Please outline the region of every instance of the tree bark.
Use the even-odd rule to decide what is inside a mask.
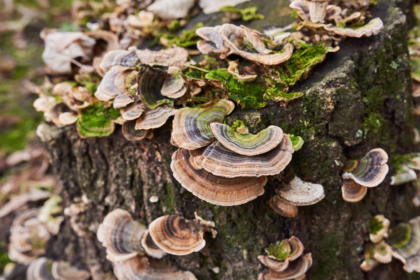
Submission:
[[[232,207],[215,206],[196,198],[174,179],[170,167],[171,157],[176,148],[170,145],[171,120],[165,127],[155,130],[153,139],[134,142],[126,141],[118,127],[112,136],[104,138],[80,139],[74,126],[66,127],[58,137],[48,143],[54,173],[59,176],[64,187],[62,195],[67,206],[84,194],[89,200],[87,211],[78,217],[79,225],[88,235],[79,238],[71,228],[69,218],[63,223],[60,234],[50,243],[48,257],[65,260],[90,269],[97,279],[113,279],[112,266],[106,259],[105,250],[96,239],[96,231],[106,214],[119,207],[131,212],[135,219],[147,225],[154,219],[167,214],[177,214],[192,220],[195,212],[205,219],[215,221],[218,233],[216,239],[206,234],[207,246],[200,252],[183,257],[165,256],[167,260],[184,270],[190,270],[199,279],[255,279],[264,268],[257,258],[269,244],[295,235],[304,243],[306,252],[312,253],[313,265],[307,274],[307,279],[420,279],[420,275],[404,273],[401,262],[394,260],[391,264],[379,266],[370,273],[363,273],[359,268],[363,255],[364,242],[368,241],[369,219],[376,214],[385,214],[393,226],[420,214],[411,201],[416,189],[412,185],[390,186],[390,177],[394,172],[392,166],[386,180],[376,188],[369,189],[367,196],[359,203],[346,203],[341,196],[341,168],[346,159],[361,157],[371,149],[380,147],[386,150],[390,157],[415,151],[420,147],[413,144],[414,134],[413,99],[411,95],[410,63],[407,47],[407,14],[410,8],[408,0],[394,1],[380,0],[370,11],[374,17],[380,16],[386,26],[379,35],[368,38],[348,39],[340,45],[339,53],[328,54],[325,62],[315,68],[310,78],[296,86],[293,91],[304,91],[304,96],[286,105],[271,102],[262,110],[241,111],[237,108],[226,120],[229,125],[238,119],[243,120],[253,134],[271,125],[278,125],[287,133],[301,136],[305,142],[303,148],[294,154],[290,166],[279,175],[270,177],[264,195],[244,205]],[[294,173],[304,180],[324,185],[326,197],[314,206],[299,207],[299,216],[290,220],[275,214],[267,202],[283,182],[293,178]],[[258,29],[271,25],[282,26],[291,22],[288,1],[265,0],[248,2],[241,6],[257,6],[266,18],[246,25]],[[222,15],[202,16],[192,21],[190,27],[200,20],[209,25],[220,24]],[[149,198],[153,195],[160,197],[158,203],[150,203]],[[221,268],[218,274],[213,271],[215,267]]]

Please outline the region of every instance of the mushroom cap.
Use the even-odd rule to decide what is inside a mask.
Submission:
[[[225,24],[220,27],[219,34],[224,41],[230,46],[232,51],[246,59],[266,65],[277,65],[286,61],[289,60],[293,53],[293,46],[289,43],[285,45],[282,51],[277,53],[271,54],[264,54],[252,52],[247,47],[244,42],[245,33],[242,28],[231,24]],[[247,50],[249,51],[244,51],[243,49]]]
[[[95,97],[102,101],[108,101],[114,98],[118,95],[120,94],[124,94],[124,92],[120,90],[117,86],[115,82],[118,75],[121,73],[125,71],[129,68],[118,65],[111,67],[105,74],[100,83],[95,93]]]
[[[49,271],[48,267],[51,265],[49,260],[47,258],[43,257],[37,259],[30,263],[29,267],[28,267],[26,275],[28,280],[61,280],[59,279],[55,279],[51,274]]]
[[[406,167],[417,171],[420,171],[420,153],[413,153],[406,156],[405,156],[407,159],[407,161],[403,163]]]
[[[277,194],[271,198],[269,202],[270,206],[273,210],[275,212],[280,215],[284,217],[292,218],[297,216],[298,214],[298,208],[297,206],[290,203]]]
[[[327,25],[323,26],[326,30],[332,32],[341,36],[354,37],[359,38],[363,36],[370,37],[370,36],[379,34],[381,30],[382,30],[384,26],[382,21],[380,18],[376,18],[374,19],[373,19],[367,24],[361,27],[354,28],[342,28],[330,25]]]
[[[203,227],[199,224],[193,221],[189,221],[181,217],[174,215],[166,215],[154,220],[149,226],[149,233],[156,245],[165,252],[174,255],[186,255],[191,253],[200,251],[207,244],[203,238]]]
[[[246,82],[251,82],[255,80],[258,76],[257,74],[243,74],[239,73],[238,65],[236,62],[230,61],[229,62],[228,72],[235,76],[239,81]]]
[[[39,211],[38,219],[47,229],[51,234],[55,235],[59,233],[61,223],[63,222],[64,218],[62,214],[63,212],[63,208],[61,205],[63,200],[60,196],[56,195],[52,195],[48,200],[44,202],[44,204]]]
[[[342,196],[345,201],[350,202],[357,202],[363,199],[367,192],[367,187],[361,185],[352,180],[343,180],[342,191]]]
[[[201,41],[197,42],[197,46],[199,50],[202,54],[215,53],[227,53],[230,51],[230,47],[228,45],[222,38],[219,34],[218,31],[220,30],[220,26],[217,26],[213,27],[202,27],[197,29],[196,32],[197,35],[204,39],[204,41]]]
[[[269,270],[269,272],[265,274],[260,274],[260,275],[259,279],[266,280],[285,280],[294,279],[299,277],[305,274],[307,270],[311,267],[312,263],[312,258],[311,254],[307,254],[303,256],[292,262],[290,262],[288,268],[282,271],[278,272],[277,272],[273,270]]]
[[[217,12],[219,12],[221,8],[228,6],[235,6],[242,3],[249,1],[250,0],[200,0],[199,3],[200,8],[202,9],[205,14],[209,14]]]
[[[75,123],[77,121],[78,117],[77,113],[73,112],[65,112],[60,114],[58,119],[59,123],[63,124],[64,125],[69,125]]]
[[[390,234],[388,238],[388,242],[396,253],[407,259],[417,254],[419,254],[420,250],[420,218],[416,218],[407,223],[401,223],[391,230]]]
[[[147,108],[146,107],[139,99],[135,99],[133,104],[131,104],[125,107],[120,109],[120,112],[123,119],[128,120],[135,120],[139,118],[144,112]]]
[[[189,271],[185,271],[179,270],[176,267],[168,265],[162,261],[158,260],[151,259],[150,261],[146,258],[138,256],[123,262],[114,265],[114,271],[118,279],[131,280],[138,280],[142,279],[147,280],[197,280],[195,276]]]
[[[271,37],[263,33],[261,33],[255,30],[250,29],[243,25],[239,26],[244,30],[245,36],[248,41],[255,49],[258,53],[265,54],[269,54],[273,52],[272,50],[266,48],[265,44],[262,38],[267,39],[271,39]]]
[[[124,94],[128,96],[136,95],[137,91],[137,90],[132,88],[134,87],[137,82],[137,77],[139,73],[139,72],[130,68],[126,68],[125,70],[119,73],[116,77],[114,81],[116,87]]]
[[[318,23],[322,23],[325,21],[328,3],[328,1],[306,1],[309,9],[310,19],[311,22]]]
[[[122,128],[122,132],[125,138],[130,141],[138,141],[143,139],[147,137],[149,131],[147,130],[136,130],[135,128],[136,124],[136,120],[132,120],[134,121],[128,121],[123,124]]]
[[[165,252],[158,247],[155,243],[150,235],[148,229],[143,236],[141,240],[141,244],[147,254],[152,257],[155,258],[162,259],[165,254]]]
[[[77,124],[77,130],[79,134],[82,138],[87,137],[104,137],[110,135],[115,129],[115,123],[110,121],[102,112],[98,112],[99,107],[88,107],[80,112],[78,117]],[[99,102],[98,105],[102,105]]]
[[[139,59],[136,54],[136,51],[117,50],[114,50],[110,51],[105,54],[103,59],[99,66],[102,70],[106,72],[112,67],[116,65],[118,65],[126,67],[133,67],[137,66],[140,62]]]
[[[319,184],[315,184],[303,181],[296,176],[287,186],[286,184],[284,189],[279,190],[279,195],[292,204],[299,206],[312,205],[320,201],[325,197],[324,190],[323,186]]]
[[[285,146],[286,140],[270,151],[260,155],[252,156],[246,156],[235,153],[225,147],[218,142],[214,142],[204,151],[201,166],[207,171],[214,175],[228,178],[243,177],[257,177],[275,175],[283,171],[292,159],[292,155]],[[285,137],[289,137],[286,134]]]
[[[171,143],[180,148],[191,150],[197,149],[208,145],[216,140],[211,129],[210,124],[216,122],[221,122],[224,120],[225,116],[231,113],[235,107],[234,103],[225,99],[221,99],[216,102],[215,100],[207,103],[195,108],[182,108],[176,112],[173,123],[173,128],[171,136]]]
[[[410,57],[411,67],[411,76],[415,81],[420,82],[420,58],[413,56]]]
[[[127,106],[129,104],[133,103],[135,99],[134,98],[134,97],[129,95],[123,94],[119,94],[113,101],[113,107],[116,109],[122,108]]]
[[[147,11],[152,12],[156,16],[164,20],[170,20],[180,18],[184,18],[188,15],[188,11],[191,9],[195,2],[195,0],[180,0],[176,1],[170,0],[157,0],[152,4],[147,7]]]
[[[70,113],[72,117],[75,113],[77,115],[75,112],[70,109],[68,105],[63,102],[60,102],[55,104],[48,109],[50,118],[53,123],[59,126],[65,125],[65,123],[60,122],[62,121],[66,122],[70,122],[66,116],[62,116],[61,121],[60,121],[60,116],[64,113]]]
[[[278,272],[285,270],[289,265],[289,259],[287,258],[283,261],[278,260],[274,258],[267,256],[260,255],[258,258],[261,262],[262,264],[275,271],[279,271]]]
[[[368,187],[375,187],[379,185],[385,178],[389,170],[387,163],[388,159],[388,154],[382,149],[378,148],[370,151],[366,156],[359,160],[355,162],[354,167],[346,172],[342,175],[343,179],[351,179],[363,186]]]
[[[141,98],[143,102],[149,109],[153,109],[161,105],[166,103],[171,105],[171,101],[168,100],[160,93],[167,75],[165,67],[156,66],[152,67],[148,65],[142,64],[141,69],[138,80],[139,87],[138,89],[138,93]]]
[[[375,244],[374,255],[373,254],[374,259],[375,259],[381,263],[390,263],[392,260],[392,248],[384,241],[379,242],[381,243]]]
[[[147,49],[141,50],[136,50],[137,57],[140,59],[143,64],[154,64],[152,63],[160,64],[164,64],[168,66],[173,66],[178,67],[182,69],[187,61],[189,55],[187,50],[183,48],[178,47],[157,51],[152,51]]]
[[[181,70],[177,67],[168,67],[168,74],[164,82],[163,86],[161,90],[161,94],[170,98],[177,98],[181,97],[186,93],[187,89],[186,85],[185,87],[185,82],[180,73]]]
[[[219,123],[212,123],[210,126],[213,133],[217,140],[224,146],[228,149],[238,154],[247,156],[251,156],[260,155],[269,151],[275,148],[282,142],[283,138],[283,132],[281,128],[276,126],[270,126],[256,134],[249,134],[251,133],[242,134],[234,131],[227,125]]]
[[[196,170],[191,163],[190,160],[191,155],[189,151],[184,149],[180,149],[173,154],[172,159],[171,168],[174,173],[174,177],[180,182],[182,186],[199,198],[216,205],[227,206],[240,205],[253,200],[264,193],[264,187],[267,182],[267,177],[246,177],[226,178],[214,175],[202,169]]]
[[[136,122],[135,130],[144,130],[158,128],[164,125],[168,118],[176,114],[177,110],[165,105],[161,105],[163,106],[160,106],[155,109],[146,111]]]
[[[399,185],[416,180],[417,179],[417,175],[415,171],[411,169],[406,166],[401,166],[397,171],[397,173],[393,176],[391,178],[391,185]]]
[[[295,0],[297,1],[292,1],[289,6],[292,9],[297,12],[298,16],[304,21],[309,21],[310,13],[309,15],[309,10],[308,1],[303,1]]]
[[[289,256],[288,257],[289,260],[293,261],[297,259],[297,258],[301,256],[304,250],[304,246],[300,240],[297,237],[293,236],[292,237],[288,239],[288,241],[291,247],[291,252]]]
[[[420,255],[416,255],[407,259],[405,265],[404,263],[403,269],[409,273],[411,273],[414,271],[419,272],[420,270]]]
[[[341,18],[342,9],[338,6],[332,5],[328,5],[327,7],[325,19],[327,20],[325,21],[333,21],[337,22],[336,20]],[[352,20],[355,18],[361,17],[356,15],[358,13],[353,13],[351,16],[352,18],[348,20]]]
[[[377,215],[374,217],[372,217],[369,231],[369,235],[370,239],[373,243],[377,243],[381,241],[384,237],[388,237],[388,231],[390,224],[390,220],[386,219],[384,215]],[[378,222],[380,226],[379,230],[376,229],[377,225]],[[373,221],[374,223],[371,222]]]
[[[97,238],[107,250],[107,258],[113,262],[119,262],[133,257],[140,253],[144,253],[144,249],[141,245],[141,241],[142,235],[146,232],[147,228],[143,225],[136,221],[134,221],[130,213],[121,209],[116,209],[108,214],[105,218],[103,222],[99,227],[97,233]]]
[[[54,261],[52,265],[52,273],[53,277],[57,280],[86,280],[90,278],[90,274],[88,271],[84,270],[80,270],[75,267],[70,265],[70,263],[62,261]]]

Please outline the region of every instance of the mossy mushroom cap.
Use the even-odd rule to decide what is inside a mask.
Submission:
[[[88,271],[84,270],[80,270],[75,267],[70,265],[70,263],[62,261],[54,261],[52,265],[52,273],[53,277],[57,280],[86,280],[90,278],[90,274]]]
[[[388,154],[382,149],[378,148],[370,151],[366,156],[361,159],[357,161],[350,161],[353,165],[342,175],[343,179],[350,179],[363,186],[368,187],[375,187],[381,183],[385,178],[389,170],[387,163],[388,159]]]
[[[269,272],[264,274],[262,272],[259,276],[258,280],[289,280],[298,278],[305,274],[307,270],[311,267],[312,263],[312,258],[311,254],[307,254],[303,256],[292,262],[290,262],[288,268],[280,272],[272,270],[269,270]]]
[[[384,27],[382,20],[380,18],[376,18],[374,19],[373,19],[367,24],[363,26],[355,28],[342,28],[330,25],[325,25],[324,28],[326,30],[334,33],[341,36],[352,37],[360,38],[364,36],[368,37],[379,34],[380,32]]]
[[[125,138],[130,141],[138,141],[148,137],[149,131],[150,130],[136,130],[135,128],[137,120],[133,120],[131,121],[127,121],[123,124],[122,128],[122,132]]]
[[[293,46],[289,43],[286,44],[281,52],[270,54],[264,54],[252,52],[247,47],[244,42],[244,38],[246,37],[245,32],[243,28],[230,24],[225,24],[220,27],[219,34],[224,41],[230,46],[232,51],[246,59],[266,65],[277,65],[286,61],[289,60],[293,53]]]
[[[171,266],[160,260],[151,259],[149,260],[144,257],[137,256],[126,261],[114,265],[114,271],[118,279],[133,280],[145,279],[152,280],[198,280],[190,271],[184,271],[180,270],[173,266]]]
[[[134,221],[130,213],[121,209],[116,209],[108,214],[98,229],[97,234],[98,239],[107,250],[107,258],[113,262],[118,262],[126,260],[135,256],[139,253],[144,253],[144,249],[141,245],[141,238],[148,228],[136,221]]]
[[[140,130],[146,130],[151,129],[158,128],[164,125],[168,119],[169,117],[174,116],[177,111],[177,110],[165,105],[162,105],[153,110],[149,110],[142,114],[142,115],[136,122],[136,124],[135,129]]]
[[[296,176],[289,184],[285,185],[285,189],[280,189],[278,194],[290,203],[298,206],[313,205],[321,200],[325,197],[324,190],[323,186],[319,184],[315,184],[303,181]]]
[[[376,243],[381,242],[384,238],[388,237],[388,230],[390,225],[390,221],[383,215],[375,215],[377,216],[371,218],[371,221],[369,231],[369,235],[371,242]]]
[[[343,180],[342,191],[342,196],[345,201],[350,202],[357,202],[363,199],[365,196],[367,192],[367,187],[361,185],[352,180]]]
[[[270,151],[256,156],[246,156],[235,153],[225,147],[218,142],[213,143],[203,152],[201,165],[204,169],[214,175],[228,178],[243,177],[257,177],[275,175],[283,171],[290,162],[292,158],[292,154],[286,147],[288,141],[286,140]],[[286,134],[284,138],[288,137]]]
[[[420,253],[420,218],[418,217],[413,219],[408,223],[401,223],[391,230],[388,239],[388,243],[392,246],[393,250],[406,259],[411,257]]]
[[[152,257],[155,258],[162,259],[165,254],[165,252],[158,247],[153,240],[147,229],[141,240],[141,244],[147,254]]]
[[[276,126],[270,126],[256,134],[249,134],[251,133],[243,134],[239,133],[233,130],[227,125],[219,123],[212,123],[210,126],[213,133],[217,140],[224,146],[228,149],[236,153],[247,156],[251,156],[260,155],[269,151],[273,149],[279,145],[283,140],[283,132],[281,128]]]
[[[392,249],[383,239],[382,241],[376,244],[375,243],[374,256],[373,254],[374,259],[375,259],[381,263],[390,263],[392,260]]]
[[[189,221],[180,216],[172,215],[166,215],[168,216],[163,216],[153,221],[149,226],[149,233],[156,245],[165,252],[174,255],[186,255],[191,253],[200,251],[204,247],[206,243],[203,237],[203,227],[199,224],[193,221]]]
[[[258,259],[266,266],[273,270],[278,272],[286,270],[291,262],[295,260],[301,256],[304,250],[304,247],[300,240],[293,235],[290,239],[286,239],[271,245],[265,249],[267,256],[258,256]]]
[[[49,268],[51,265],[51,261],[44,257],[37,259],[30,263],[30,264],[27,270],[26,275],[28,280],[61,280],[59,279],[55,279],[51,274],[49,270]]]
[[[180,148],[192,150],[206,146],[216,140],[216,139],[211,129],[210,124],[216,122],[221,122],[224,120],[225,116],[231,113],[235,107],[234,103],[224,99],[218,100],[220,101],[215,100],[195,108],[182,108],[176,112],[173,123],[173,128],[171,136],[171,143]]]
[[[264,193],[264,187],[267,182],[267,177],[245,177],[227,178],[214,175],[202,169],[195,169],[191,163],[190,159],[191,155],[189,150],[181,149],[173,153],[171,166],[174,176],[181,184],[186,189],[201,199],[216,205],[227,206],[241,205],[255,199]]]

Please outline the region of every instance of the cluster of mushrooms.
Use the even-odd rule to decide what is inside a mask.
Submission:
[[[354,37],[358,38],[365,36],[377,35],[383,28],[383,21],[379,18],[372,19],[369,23],[365,24],[365,13],[363,13],[353,7],[343,9],[335,5],[328,5],[333,1],[329,0],[310,0],[306,1],[296,0],[291,2],[290,6],[297,14],[301,21],[298,23],[297,28],[303,40],[313,42],[338,43],[347,37]]]
[[[382,215],[378,215],[372,218],[369,231],[371,243],[367,243],[365,246],[365,259],[360,266],[364,271],[369,271],[381,263],[390,263],[393,257],[401,261],[404,265],[404,270],[410,273],[414,271],[420,272],[420,246],[419,242],[420,234],[420,217],[417,217],[411,220],[407,223],[401,223],[399,224],[388,232],[391,222]]]
[[[195,220],[187,220],[180,216],[170,215],[160,217],[152,222],[147,229],[143,224],[134,220],[129,212],[121,209],[116,209],[108,214],[98,229],[97,234],[98,239],[107,250],[107,259],[113,263],[115,274],[119,280],[150,279],[166,279],[195,280],[196,278],[191,272],[179,270],[175,267],[167,264],[162,259],[165,254],[177,255],[181,256],[200,251],[206,244],[204,237],[204,232],[209,231],[215,235],[216,233],[213,229],[214,223],[205,221],[197,216]]]
[[[264,266],[269,268],[268,272],[259,274],[258,280],[280,280],[293,279],[302,280],[306,277],[305,273],[312,266],[312,254],[308,254],[302,255],[304,251],[304,246],[299,239],[294,236],[271,245],[265,249],[267,255],[260,255],[258,258]]]
[[[181,47],[169,46],[162,36],[159,41],[167,48],[160,51],[140,50],[133,46],[152,34],[157,27],[168,26],[173,19],[186,17],[194,6],[196,0],[144,0],[139,5],[140,12],[135,13],[131,1],[120,0],[114,12],[102,16],[99,23],[89,22],[87,26],[92,31],[64,33],[49,29],[42,33],[46,47],[43,57],[49,74],[55,77],[38,89],[39,98],[33,103],[36,109],[43,112],[46,120],[59,127],[75,124],[80,137],[106,137],[113,133],[117,124],[122,126],[122,133],[127,140],[134,141],[153,138],[153,130],[163,126],[173,116],[171,144],[179,148],[172,156],[171,169],[176,180],[196,197],[215,205],[232,206],[244,204],[262,195],[269,176],[278,175],[290,163],[293,153],[303,146],[302,138],[285,134],[280,127],[271,126],[253,135],[240,120],[232,126],[226,125],[226,117],[235,110],[235,102],[228,85],[211,73],[219,70],[206,61],[197,63],[189,57],[194,52]],[[358,37],[376,35],[384,28],[381,19],[376,18],[365,24],[370,1],[343,1],[344,9],[324,0],[291,1],[290,8],[300,17],[294,32],[284,32],[288,29],[273,29],[262,32],[231,24],[198,28],[195,33],[203,40],[196,42],[199,52],[222,61],[229,78],[243,85],[260,81],[263,75],[274,81],[264,87],[273,89],[275,84],[282,84],[281,90],[285,92],[298,81],[306,78],[315,65],[323,61],[327,53],[338,51],[337,44],[347,37]],[[128,211],[117,209],[107,214],[97,233],[98,239],[106,249],[108,258],[113,264],[115,274],[119,280],[144,279],[196,279],[192,272],[179,270],[162,259],[165,254],[184,255],[199,251],[205,246],[204,232],[211,231],[215,236],[214,225],[197,217],[192,221],[174,215],[159,217],[147,227],[134,220]],[[367,247],[362,269],[369,270],[379,262],[388,263],[393,256],[403,260],[406,271],[415,269],[419,250],[410,244],[416,239],[401,240],[408,231],[416,233],[417,219],[394,229],[386,244],[383,239],[388,237],[389,220],[382,216],[376,216],[380,229],[371,233],[372,250]],[[344,167],[342,193],[345,201],[359,202],[366,194],[368,187],[377,187],[388,173],[387,154],[381,149],[373,149],[361,159],[348,161]],[[269,270],[260,274],[259,279],[303,279],[312,262],[311,254],[302,255],[305,247],[295,236],[266,248],[267,255],[257,257]],[[298,206],[314,205],[325,197],[324,186],[303,181],[296,176],[288,184],[284,184],[270,200],[270,206],[279,215],[292,218],[298,216]],[[30,273],[49,279],[88,279],[88,272],[74,268],[64,262],[53,262],[45,258],[35,259],[43,253],[32,254]],[[312,45],[307,43],[320,44],[325,50],[324,55],[311,64],[292,82],[286,82],[274,72],[292,59],[295,52]],[[78,236],[85,236],[86,230],[78,226],[78,220],[85,210],[88,201],[83,199],[66,209],[65,214],[70,217],[71,226]],[[199,0],[199,6],[208,14],[228,5],[235,5],[245,1]],[[407,174],[399,173],[391,179],[394,185],[406,182],[416,169],[413,158],[403,166]],[[74,13],[78,19],[97,16],[88,13],[90,2],[76,5]],[[36,131],[46,142],[56,130],[44,124]],[[228,58],[233,53],[241,58],[233,61]],[[285,97],[269,98],[283,103]],[[304,95],[300,93],[286,102]],[[190,71],[198,71],[198,75],[191,75]],[[65,278],[59,273],[74,276]],[[253,62],[255,67],[249,67],[249,62]],[[110,30],[101,30],[108,25]]]

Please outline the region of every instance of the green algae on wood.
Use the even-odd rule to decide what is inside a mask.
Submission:
[[[196,30],[199,28],[204,27],[203,23],[200,22],[193,28],[189,30],[185,30],[179,35],[168,34],[164,34],[160,37],[167,39],[167,47],[171,48],[174,44],[179,47],[185,47],[183,48],[189,47],[196,46],[196,43],[202,39],[196,34]]]
[[[277,87],[273,87],[275,88],[268,88],[264,95],[264,100],[271,100],[280,102],[280,101],[284,102],[288,102],[299,98],[303,96],[303,92],[291,92],[289,93],[282,90]]]
[[[235,14],[234,17],[236,19],[241,19],[245,21],[248,21],[256,19],[264,19],[264,15],[255,13],[257,12],[257,7],[251,7],[242,9],[233,7],[234,6],[227,6],[220,9],[220,11],[227,13],[231,13]]]
[[[88,137],[104,137],[109,135],[113,132],[115,128],[115,124],[111,120],[104,115],[106,110],[101,103],[96,103],[96,104],[81,111],[78,117],[77,124],[77,129],[81,137],[87,138]]]

